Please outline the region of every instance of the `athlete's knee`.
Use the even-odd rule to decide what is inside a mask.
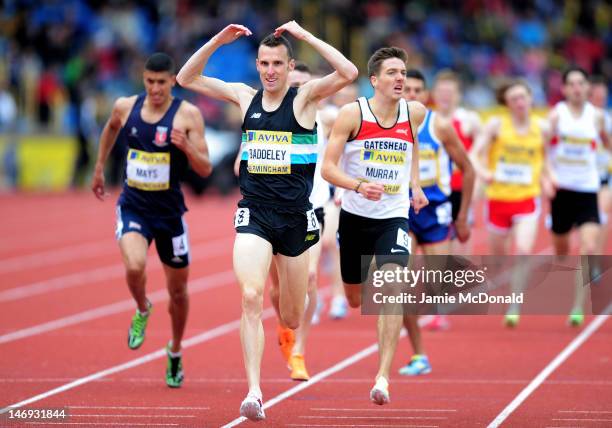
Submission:
[[[581,242],[580,253],[583,255],[593,255],[597,253],[598,251],[598,245],[595,239],[591,241]]]
[[[242,307],[245,312],[254,313],[260,313],[263,309],[263,288],[255,287],[244,287],[242,294]]]
[[[294,330],[298,328],[300,324],[300,317],[299,313],[296,312],[298,311],[285,311],[281,310],[281,317],[284,324],[289,328]]]
[[[176,286],[172,287],[168,290],[170,301],[173,303],[185,303],[188,299],[188,294],[186,284],[181,285],[183,286]]]
[[[348,302],[350,307],[355,308],[359,308],[361,305],[361,296],[360,289],[358,292],[354,291],[353,290],[349,291],[345,289],[346,298]]]
[[[314,270],[309,271],[308,278],[308,291],[311,291],[316,289],[318,281],[318,273],[316,269]]]
[[[131,277],[138,277],[144,274],[145,270],[146,262],[144,259],[132,258],[128,258],[125,263],[126,270],[126,274]]]

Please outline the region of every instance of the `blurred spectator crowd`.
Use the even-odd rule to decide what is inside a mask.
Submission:
[[[398,1],[304,0],[247,1],[151,0],[4,0],[0,20],[0,134],[48,132],[75,135],[82,148],[80,162],[87,164],[94,154],[98,136],[116,97],[142,91],[141,73],[145,58],[154,51],[165,51],[173,56],[179,67],[200,46],[225,25],[232,22],[242,23],[253,31],[254,36],[223,47],[209,62],[207,73],[229,81],[243,81],[259,86],[254,62],[258,41],[284,21],[295,19],[317,35],[333,43],[353,60],[363,72],[370,53],[382,45],[402,46],[410,54],[410,65],[421,68],[430,79],[442,67],[458,71],[464,82],[464,103],[475,108],[486,108],[495,104],[494,87],[499,78],[514,75],[526,77],[534,92],[536,104],[543,106],[557,102],[560,96],[560,71],[567,65],[578,64],[591,73],[612,76],[612,5],[606,0],[482,0]],[[222,142],[229,137],[235,141],[229,151],[236,150],[239,142],[238,132],[241,120],[239,113],[231,107],[177,88],[176,94],[190,100],[202,109],[210,135],[219,131]],[[367,93],[367,78],[362,75],[361,88]],[[305,59],[318,58],[298,49]],[[309,64],[324,71],[325,63]]]

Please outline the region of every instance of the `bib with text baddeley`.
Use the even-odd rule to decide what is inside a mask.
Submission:
[[[129,149],[127,159],[127,182],[128,186],[142,190],[149,191],[157,191],[170,189],[170,152],[147,152],[134,149]]]
[[[246,130],[246,151],[248,156],[247,163],[247,172],[254,174],[291,174],[291,160],[292,132],[270,131],[261,130],[253,131]]]

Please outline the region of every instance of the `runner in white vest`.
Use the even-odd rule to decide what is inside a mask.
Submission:
[[[549,149],[550,174],[554,195],[551,201],[551,208],[553,243],[557,255],[567,255],[570,251],[570,233],[573,227],[578,228],[580,239],[580,255],[596,255],[598,248],[598,237],[601,232],[597,198],[600,182],[597,165],[597,144],[603,144],[608,148],[608,138],[605,130],[603,112],[587,101],[589,87],[586,72],[574,66],[563,73],[563,91],[566,101],[559,102],[552,110],[549,117],[551,130],[553,135]],[[584,320],[583,309],[584,287],[577,287],[577,295],[568,321],[573,325],[581,325]]]
[[[322,170],[323,178],[332,184],[348,190],[343,195],[338,231],[340,246],[341,272],[348,301],[353,308],[361,305],[361,285],[366,279],[372,255],[376,255],[377,268],[394,269],[399,266],[407,266],[410,244],[408,233],[409,183],[412,190],[413,208],[417,214],[428,202],[419,184],[418,150],[415,134],[426,113],[425,107],[419,102],[406,102],[403,97],[405,81],[407,55],[401,48],[379,48],[368,61],[369,78],[374,90],[374,96],[367,100],[363,98],[342,108],[331,134]],[[378,321],[379,367],[374,386],[370,392],[371,402],[381,405],[389,402],[388,383],[390,368],[402,323],[402,315],[381,314]],[[344,170],[337,166],[342,155]]]

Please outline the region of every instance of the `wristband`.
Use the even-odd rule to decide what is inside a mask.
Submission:
[[[359,189],[361,185],[363,182],[363,180],[359,180],[358,184],[354,189],[355,192],[358,193],[359,193]]]

